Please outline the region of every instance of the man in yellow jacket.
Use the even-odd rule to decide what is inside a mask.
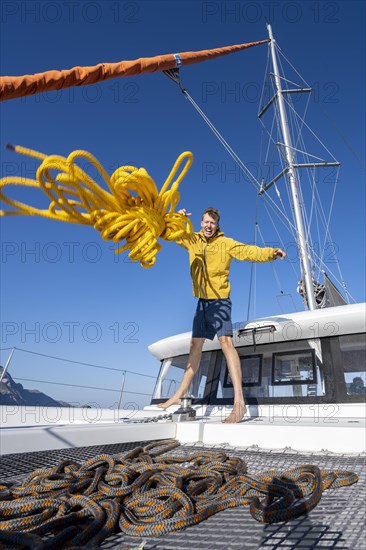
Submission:
[[[202,216],[201,225],[201,231],[197,233],[186,234],[176,242],[187,249],[189,253],[191,274],[193,285],[193,295],[198,298],[197,310],[193,322],[193,326],[189,357],[181,384],[174,395],[167,401],[157,406],[164,409],[178,402],[187,392],[200,363],[205,338],[212,339],[217,335],[224,354],[234,390],[234,404],[232,412],[224,422],[229,423],[241,422],[246,412],[246,407],[243,395],[240,359],[233,343],[233,330],[231,316],[230,285],[229,279],[230,265],[233,259],[255,262],[268,262],[279,258],[283,260],[286,256],[285,252],[280,249],[258,247],[241,243],[225,236],[219,227],[220,214],[215,208],[207,208]],[[179,211],[182,215],[191,215],[184,209]]]

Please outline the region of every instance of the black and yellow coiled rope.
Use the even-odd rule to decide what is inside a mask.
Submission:
[[[77,547],[95,548],[110,534],[119,529],[129,536],[154,537],[194,525],[227,508],[248,505],[252,515],[257,521],[269,523],[289,521],[311,511],[318,503],[325,489],[349,486],[359,481],[356,473],[342,471],[321,471],[316,465],[301,465],[290,470],[270,470],[254,475],[248,473],[245,462],[240,457],[230,457],[224,451],[204,450],[180,456],[165,454],[180,445],[176,440],[157,441],[129,452],[115,455],[98,455],[83,464],[63,461],[56,467],[35,470],[19,484],[9,483],[0,485],[0,548],[28,548],[43,550]]]

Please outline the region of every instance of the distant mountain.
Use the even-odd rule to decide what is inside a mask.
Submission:
[[[38,390],[29,390],[24,388],[22,384],[14,382],[14,381],[8,371],[0,383],[0,405],[20,405],[45,406],[70,407],[71,405],[63,401],[58,401]],[[0,376],[2,375],[3,367],[0,367]]]

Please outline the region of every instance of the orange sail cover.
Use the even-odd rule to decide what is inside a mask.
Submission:
[[[136,60],[113,63],[103,63],[90,67],[77,67],[67,70],[52,70],[32,75],[18,76],[8,76],[0,77],[0,100],[3,101],[53,90],[57,90],[75,86],[85,86],[115,78],[167,70],[200,62],[239,51],[254,46],[269,42],[268,38],[260,41],[223,47],[214,49],[163,55],[147,58],[140,58]]]

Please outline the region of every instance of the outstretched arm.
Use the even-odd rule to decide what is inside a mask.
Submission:
[[[261,247],[254,245],[250,245],[238,242],[231,239],[227,239],[229,247],[229,253],[231,257],[242,261],[261,262],[268,262],[273,261],[279,258],[282,260],[286,257],[286,253],[282,249],[278,248],[266,247]]]

